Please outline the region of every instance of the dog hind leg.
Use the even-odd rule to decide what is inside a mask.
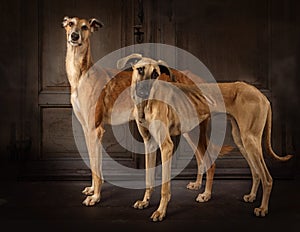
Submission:
[[[268,212],[268,205],[273,182],[270,173],[269,173],[264,161],[263,158],[261,143],[261,137],[259,136],[252,136],[248,134],[244,133],[244,138],[242,135],[242,140],[245,147],[246,151],[249,155],[249,159],[251,155],[251,160],[255,164],[254,168],[259,174],[260,179],[262,183],[263,192],[262,201],[260,207],[254,209],[254,215],[264,217]]]
[[[232,129],[232,133],[233,139],[235,143],[246,160],[250,168],[250,169],[252,176],[252,183],[251,192],[248,194],[244,195],[244,197],[243,198],[245,202],[253,202],[256,198],[257,191],[260,183],[260,180],[259,175],[251,160],[250,161],[247,153],[243,145],[240,135],[239,129],[234,119],[231,119]]]

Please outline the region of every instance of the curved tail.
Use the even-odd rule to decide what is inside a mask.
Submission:
[[[282,157],[277,155],[273,150],[271,144],[271,136],[272,118],[272,111],[270,105],[268,111],[267,119],[265,127],[265,135],[266,149],[270,156],[278,160],[282,161],[286,161],[292,158],[294,156],[292,155],[287,155]]]

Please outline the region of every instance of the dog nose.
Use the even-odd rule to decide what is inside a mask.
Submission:
[[[136,95],[141,98],[143,99],[147,99],[149,96],[150,91],[150,87],[148,81],[146,84],[145,81],[141,81],[143,82],[138,82],[136,85]]]
[[[78,33],[74,32],[71,34],[71,38],[73,41],[77,41],[79,38],[80,37]]]

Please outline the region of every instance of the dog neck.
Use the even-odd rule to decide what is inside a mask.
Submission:
[[[71,93],[73,93],[77,88],[80,80],[85,74],[93,64],[92,65],[92,60],[89,41],[86,42],[86,43],[80,46],[72,46],[72,45],[68,43],[67,45],[66,64],[66,70],[68,79],[71,86]]]

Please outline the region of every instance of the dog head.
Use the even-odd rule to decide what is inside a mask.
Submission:
[[[130,65],[132,69],[132,94],[133,98],[138,97],[142,99],[148,99],[152,85],[154,81],[158,79],[168,81],[174,81],[172,73],[166,62],[160,60],[158,61],[154,60],[150,58],[144,57],[140,54],[134,53],[117,61],[117,68],[121,69],[126,67],[126,66]]]
[[[132,77],[132,86],[134,87],[135,91],[134,95],[142,99],[148,99],[153,83],[158,79],[164,74],[166,74],[170,79],[172,75],[171,71],[166,63],[162,61],[156,61],[152,59],[148,58],[144,58],[132,66],[133,70]]]
[[[97,29],[103,27],[103,23],[97,19],[93,18],[89,20],[85,19],[81,19],[77,17],[71,17],[65,16],[62,22],[62,27],[66,29],[67,42],[72,46],[77,47],[75,46],[80,46],[86,43],[93,32],[99,30]]]

